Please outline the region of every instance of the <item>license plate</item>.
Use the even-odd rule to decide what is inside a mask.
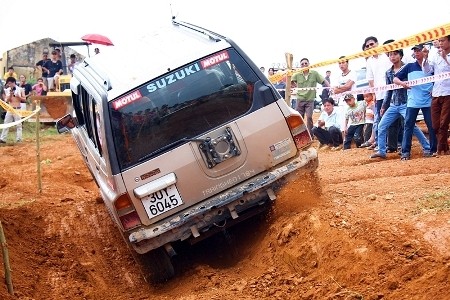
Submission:
[[[171,185],[163,189],[149,195],[149,196],[142,200],[143,205],[150,219],[162,214],[179,206],[183,204],[182,199],[175,185]]]

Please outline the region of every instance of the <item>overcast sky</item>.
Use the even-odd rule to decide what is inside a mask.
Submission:
[[[312,64],[361,51],[361,46],[365,37],[373,35],[377,37],[381,43],[389,38],[400,39],[450,22],[450,6],[440,1],[428,6],[432,1],[424,2],[414,5],[410,2],[381,0],[368,2],[324,0],[320,1],[269,1],[233,0],[222,1],[190,0],[128,1],[81,0],[54,3],[46,1],[22,0],[12,5],[2,5],[0,12],[0,29],[2,33],[0,41],[0,53],[38,39],[49,37],[62,42],[80,41],[81,36],[90,33],[99,33],[107,36],[113,41],[130,39],[130,55],[140,55],[139,50],[133,48],[131,34],[148,32],[163,22],[169,23],[172,13],[179,19],[207,28],[229,37],[239,44],[258,66],[263,66],[267,69],[275,63],[285,63],[285,51],[294,54],[294,63],[307,56]],[[363,61],[352,61],[349,68],[356,68],[363,65]],[[338,70],[337,64],[323,69],[331,69],[335,75]],[[107,46],[100,46],[100,51],[108,51]],[[84,47],[76,50],[81,52],[86,51]]]

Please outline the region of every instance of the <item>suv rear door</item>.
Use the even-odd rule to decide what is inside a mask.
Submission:
[[[284,116],[270,88],[264,85],[236,51],[231,48],[201,59],[164,75],[129,93],[109,103],[110,114],[116,148],[124,183],[144,224],[148,225],[189,207],[254,176],[296,155],[297,150]],[[173,201],[155,209],[152,205],[155,195],[155,183],[158,178],[171,178],[170,191]]]

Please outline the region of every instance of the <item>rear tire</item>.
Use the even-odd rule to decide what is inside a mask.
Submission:
[[[136,254],[137,261],[140,265],[143,272],[144,278],[147,282],[154,283],[160,283],[165,282],[174,277],[175,273],[174,267],[168,254],[162,247],[157,249],[152,250],[144,254]]]

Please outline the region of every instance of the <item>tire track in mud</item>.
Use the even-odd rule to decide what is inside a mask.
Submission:
[[[56,254],[66,261],[64,265],[71,265],[63,272],[57,267],[49,269],[48,276],[49,282],[53,283],[52,290],[56,298],[73,287],[73,282],[66,284],[68,275],[77,281],[89,282],[89,285],[95,286],[95,293],[92,287],[84,291],[85,295],[111,290],[111,279],[120,278],[131,290],[141,283],[137,266],[134,271],[130,266],[131,256],[127,257],[127,249],[122,238],[112,223],[104,207],[93,199],[76,202],[72,199],[66,200],[59,205],[57,210],[52,210],[45,220],[47,227],[45,233],[46,237],[58,239],[58,244],[63,245]],[[115,265],[116,274],[110,274],[111,265]]]

